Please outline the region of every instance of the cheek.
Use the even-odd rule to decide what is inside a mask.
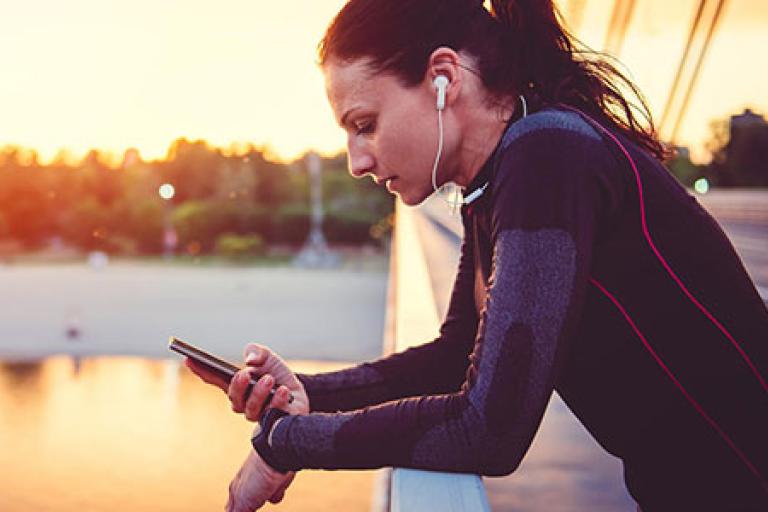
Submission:
[[[406,178],[411,181],[421,178],[429,179],[437,147],[436,128],[431,125],[436,123],[436,118],[434,123],[425,122],[424,115],[415,113],[401,116],[398,121],[382,133],[379,143],[379,156],[388,171]]]

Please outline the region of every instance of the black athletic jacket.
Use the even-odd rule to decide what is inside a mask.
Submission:
[[[462,209],[465,237],[449,309],[437,340],[398,354],[342,371],[316,375],[299,375],[310,397],[311,415],[284,417],[271,432],[271,445],[261,450],[266,459],[280,469],[405,467],[502,476],[515,470],[529,447],[554,389],[604,449],[623,460],[628,490],[646,512],[693,510],[768,510],[768,313],[734,249],[717,224],[656,160],[622,137],[607,133],[578,113],[563,109],[545,109],[511,124],[494,153],[464,193],[469,194],[489,180],[490,185],[481,198]]]

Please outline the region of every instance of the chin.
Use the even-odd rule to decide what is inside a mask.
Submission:
[[[422,203],[430,195],[417,194],[412,192],[408,193],[395,192],[396,196],[400,198],[403,203],[408,206],[416,206]]]

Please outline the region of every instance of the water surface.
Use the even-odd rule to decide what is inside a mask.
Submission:
[[[159,360],[130,357],[99,357],[80,360],[63,356],[34,361],[0,362],[0,511],[8,512],[199,511],[223,510],[229,483],[251,448],[249,440],[253,425],[231,411],[223,392],[201,383],[175,359]],[[300,471],[278,510],[292,511],[369,511],[376,471]],[[325,371],[342,365],[298,362],[290,364],[296,371]]]

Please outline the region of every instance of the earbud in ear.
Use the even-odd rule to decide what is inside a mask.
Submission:
[[[447,77],[443,75],[439,75],[434,79],[433,83],[437,90],[437,99],[436,106],[437,110],[443,110],[445,107],[446,91],[449,81]]]

